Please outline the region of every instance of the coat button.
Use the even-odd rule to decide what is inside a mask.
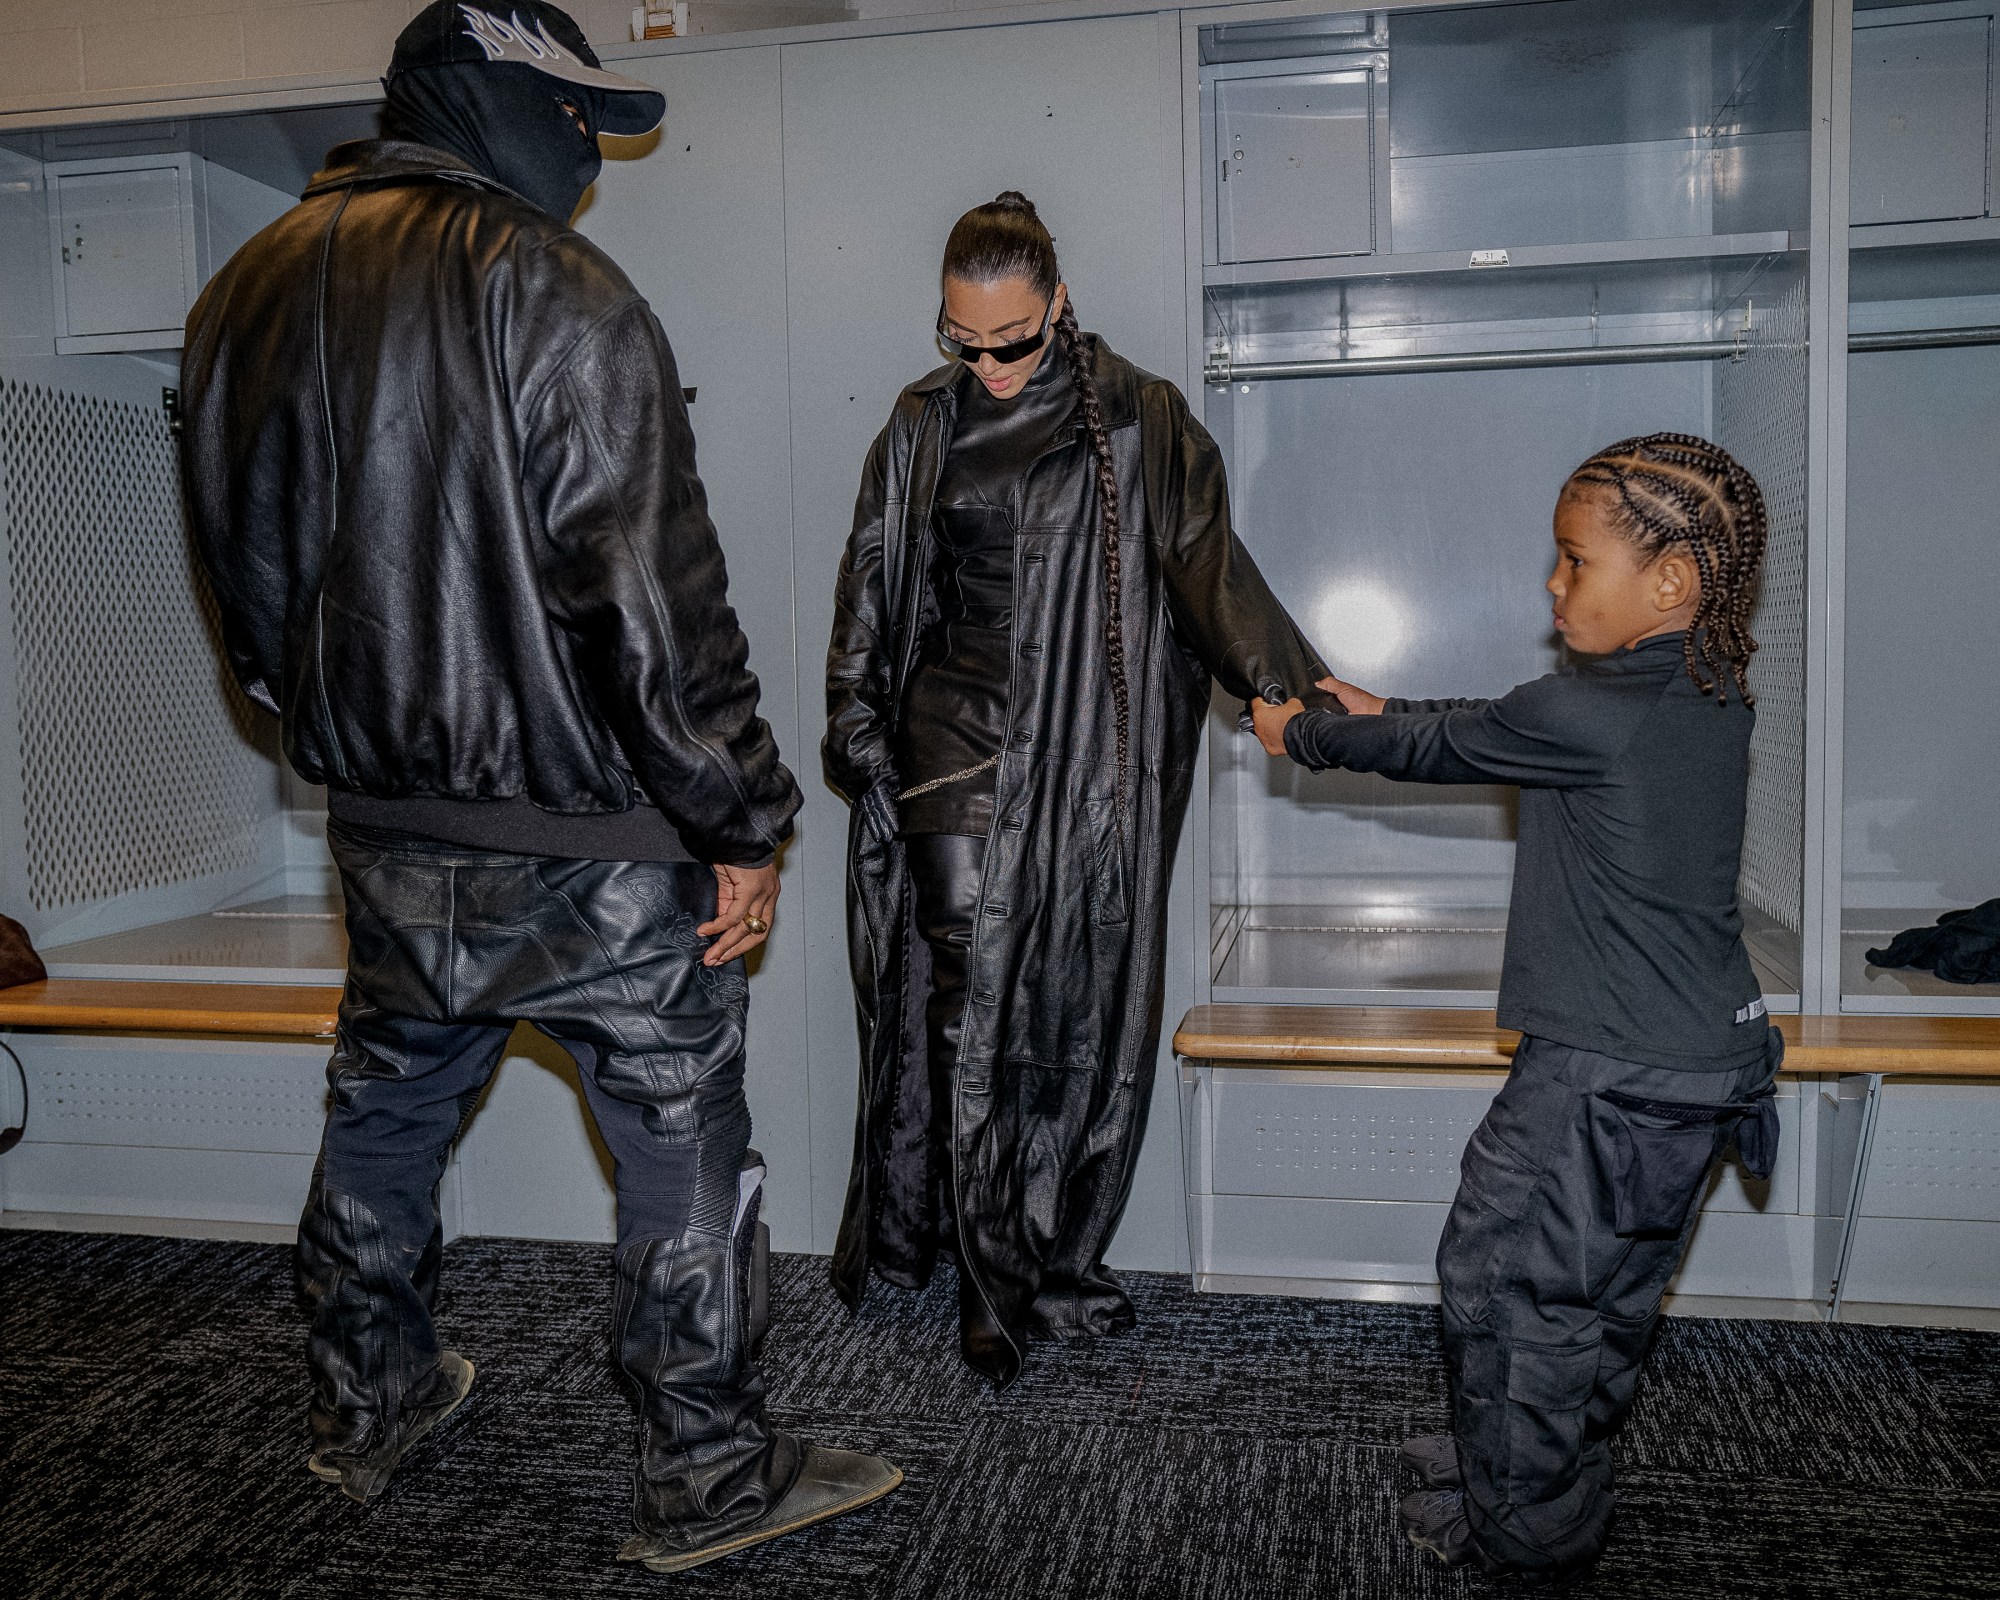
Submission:
[[[995,992],[989,989],[982,989],[975,992],[975,1000],[981,1004],[992,1004],[996,1002],[997,996]]]
[[[1022,749],[1029,748],[1032,743],[1032,736],[1026,732],[1017,732],[1011,740],[1014,747]]]

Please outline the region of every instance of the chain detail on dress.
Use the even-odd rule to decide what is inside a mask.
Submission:
[[[912,799],[983,774],[999,766],[1002,757],[997,754],[973,766],[914,786],[899,793],[896,797],[898,802]]]

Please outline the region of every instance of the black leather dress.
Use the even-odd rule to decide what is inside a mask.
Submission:
[[[992,822],[998,758],[1007,730],[1018,488],[1035,459],[1047,449],[1070,418],[1077,402],[1067,363],[1052,338],[1046,356],[1023,390],[1011,400],[998,400],[976,381],[956,424],[939,482],[933,526],[937,552],[930,577],[937,619],[925,633],[906,692],[899,732],[899,769],[905,786],[899,818],[903,837],[944,834],[985,839]],[[919,795],[908,791],[969,773]]]
[[[1034,461],[1053,441],[1073,413],[1076,398],[1067,363],[1052,340],[1047,356],[1018,396],[1000,401],[975,382],[954,432],[939,481],[933,528],[937,553],[930,576],[937,618],[923,637],[906,695],[899,739],[899,769],[906,789],[899,813],[911,871],[916,928],[931,950],[932,982],[925,1009],[934,1116],[945,1120],[931,1135],[935,1149],[949,1148],[949,1117],[967,985],[967,960],[993,812],[998,760],[1007,731],[1012,653],[1014,562],[1020,485]],[[942,1246],[956,1249],[949,1164],[939,1163],[935,1203]],[[977,1343],[991,1336],[969,1302],[967,1337]],[[940,786],[912,796],[908,790],[935,783]]]

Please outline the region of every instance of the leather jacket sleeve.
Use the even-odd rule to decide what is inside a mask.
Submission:
[[[852,530],[837,579],[834,622],[827,659],[827,731],[823,745],[824,769],[831,785],[852,803],[863,803],[873,792],[886,799],[895,786],[895,764],[891,743],[894,667],[889,629],[892,603],[885,572],[885,541],[888,536],[887,467],[893,423],[876,440],[865,465]]]
[[[286,520],[272,496],[244,492],[249,485],[261,482],[253,452],[231,451],[228,425],[229,385],[221,378],[223,331],[216,316],[205,314],[212,297],[205,291],[190,319],[180,385],[185,409],[180,441],[180,462],[188,522],[203,574],[217,603],[222,644],[234,677],[253,704],[279,715],[285,661]]]
[[[1141,400],[1146,493],[1174,631],[1183,645],[1202,661],[1228,694],[1242,701],[1265,698],[1267,689],[1280,689],[1279,699],[1311,693],[1328,669],[1275,595],[1231,526],[1224,464],[1218,447],[1170,384],[1148,384]]]
[[[706,862],[742,865],[761,864],[788,836],[802,797],[757,709],[759,686],[748,666],[748,646],[727,596],[725,563],[696,470],[694,441],[671,348],[650,309],[634,300],[586,333],[532,407],[526,445],[526,482],[541,508],[548,539],[541,578],[551,616],[574,637],[590,695],[650,798],[674,822],[690,852]]]

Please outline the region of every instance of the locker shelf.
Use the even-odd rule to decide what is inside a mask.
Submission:
[[[1784,229],[1759,232],[1571,244],[1494,245],[1505,261],[1484,266],[1472,259],[1477,252],[1462,250],[1364,256],[1350,255],[1205,266],[1204,284],[1219,287],[1253,287],[1258,285],[1476,273],[1489,278],[1531,271],[1694,262],[1716,262],[1786,253],[1803,248],[1803,241]]]
[[[1507,910],[1502,907],[1366,904],[1229,906],[1216,908],[1213,950],[1213,999],[1218,1002],[1490,1006],[1499,985]],[[1774,1011],[1797,1010],[1795,938],[1753,909],[1746,913],[1746,942],[1761,986]]]
[[[2000,984],[1964,985],[1947,982],[1922,969],[1876,967],[1867,962],[1865,951],[1887,945],[1897,932],[1934,923],[1946,908],[1849,909],[1844,913],[1841,946],[1842,1009],[1852,1011],[1912,1012],[1951,1015],[2000,1015]]]
[[[1699,242],[1725,245],[1720,252],[1649,254],[1658,241],[1638,241],[1617,248],[1579,247],[1535,251],[1536,258],[1502,268],[1469,268],[1463,253],[1449,256],[1449,268],[1212,285],[1205,292],[1204,351],[1214,378],[1225,350],[1230,368],[1258,363],[1461,355],[1485,356],[1635,346],[1714,346],[1739,337],[1748,305],[1771,306],[1802,280],[1804,255],[1788,248],[1790,236],[1781,233]],[[1382,266],[1420,258],[1379,258]]]
[[[43,952],[51,977],[70,979],[174,980],[262,984],[338,984],[345,980],[346,944],[339,900],[329,897],[289,895],[49,948]]]
[[[1980,217],[1964,219],[1891,224],[1855,225],[1849,229],[1850,248],[1864,251],[1963,244],[2000,243],[2000,217]]]

